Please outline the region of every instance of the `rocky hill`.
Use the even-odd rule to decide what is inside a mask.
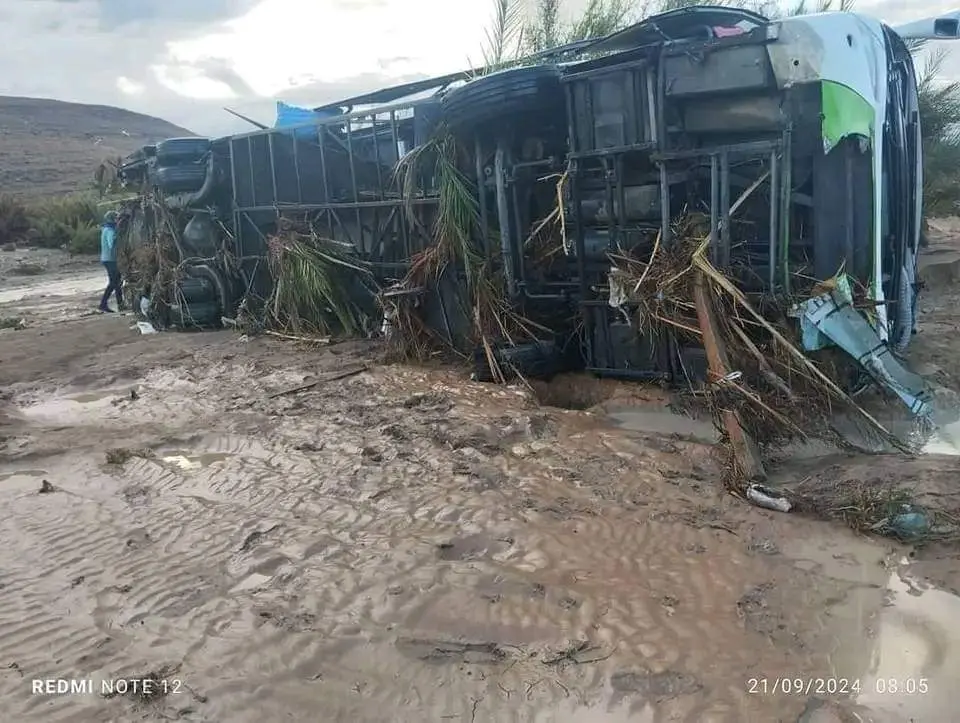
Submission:
[[[104,160],[126,155],[143,145],[167,138],[194,134],[167,121],[114,107],[73,103],[42,99],[0,96],[0,193],[8,193],[27,199],[38,198],[91,188],[95,170]]]

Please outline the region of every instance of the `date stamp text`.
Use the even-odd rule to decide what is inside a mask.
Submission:
[[[869,681],[863,681],[857,678],[827,677],[822,678],[812,677],[781,677],[767,678],[749,678],[746,682],[747,693],[753,695],[795,695],[799,696],[822,695],[857,695],[863,693],[870,693],[882,695],[923,695],[929,691],[929,683],[927,678],[879,678]]]

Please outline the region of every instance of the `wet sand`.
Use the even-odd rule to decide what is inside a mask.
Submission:
[[[665,399],[659,391],[600,384],[602,403],[584,412],[541,406],[529,390],[470,383],[455,371],[380,366],[370,343],[305,350],[262,337],[246,340],[231,333],[137,335],[128,316],[61,319],[51,300],[33,303],[27,329],[0,331],[0,655],[0,699],[5,719],[23,721],[605,721],[953,721],[952,681],[960,674],[960,646],[954,623],[960,610],[960,568],[954,550],[914,551],[825,523],[751,508],[724,494],[708,426],[671,418],[651,432]],[[151,696],[100,696],[102,680],[152,678]],[[35,680],[91,681],[94,691],[34,694]],[[555,381],[554,398],[568,397],[576,380]],[[950,468],[930,457],[914,474]],[[847,460],[851,475],[865,475],[870,463]]]

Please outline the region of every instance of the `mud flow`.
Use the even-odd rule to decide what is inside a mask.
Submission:
[[[661,392],[614,385],[545,390],[470,384],[458,372],[381,366],[367,343],[304,350],[263,337],[248,339],[230,333],[137,335],[123,315],[56,322],[41,315],[24,329],[0,332],[0,650],[0,695],[4,720],[79,723],[108,721],[533,721],[584,722],[953,721],[955,681],[960,677],[958,566],[954,547],[914,548],[854,533],[840,525],[751,507],[722,492],[723,467],[711,422],[672,415]],[[946,479],[957,460],[934,455],[886,464],[899,475]],[[836,474],[866,477],[878,458],[862,458]],[[71,692],[46,691],[43,682],[80,681]],[[802,464],[830,468],[820,457]]]

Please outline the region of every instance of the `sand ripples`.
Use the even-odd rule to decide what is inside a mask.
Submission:
[[[652,720],[749,720],[763,705],[742,692],[741,673],[767,654],[771,665],[785,665],[785,653],[743,644],[744,626],[735,611],[745,586],[763,574],[760,561],[745,554],[728,533],[668,516],[657,522],[642,505],[619,504],[613,489],[632,489],[635,496],[663,480],[637,464],[651,453],[639,441],[595,435],[535,416],[514,391],[424,381],[403,371],[387,387],[377,375],[362,375],[343,385],[349,392],[315,398],[323,412],[273,416],[256,436],[212,433],[111,469],[68,455],[0,484],[0,542],[9,548],[0,593],[0,661],[16,662],[18,672],[1,678],[0,689],[14,716],[44,714],[46,720],[105,720],[129,704],[96,696],[32,698],[23,681],[34,677],[119,676],[180,664],[180,676],[204,696],[161,700],[158,710],[192,707],[208,720],[271,721],[279,709],[297,720],[436,720],[455,715],[465,720],[619,720],[650,705]],[[38,471],[62,489],[52,494],[35,494]],[[683,481],[695,484],[692,456],[674,472]],[[172,389],[188,393],[197,382],[186,379]],[[223,425],[237,431],[246,417]]]

